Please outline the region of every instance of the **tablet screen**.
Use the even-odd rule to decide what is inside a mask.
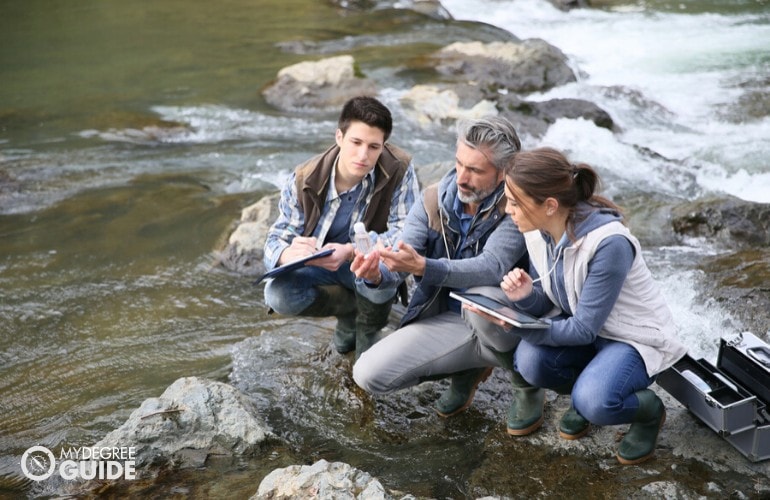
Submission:
[[[451,296],[463,302],[473,305],[482,310],[515,326],[529,328],[546,328],[550,326],[550,321],[538,318],[512,308],[490,297],[480,294],[474,293],[450,292]]]

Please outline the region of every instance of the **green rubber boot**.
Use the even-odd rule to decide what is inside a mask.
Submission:
[[[645,389],[635,393],[639,402],[639,407],[628,431],[620,443],[617,454],[617,459],[621,464],[630,465],[641,463],[651,458],[654,452],[659,432],[665,420],[665,407],[659,397],[651,389]]]
[[[300,316],[319,317],[334,316],[338,319],[333,338],[333,344],[338,353],[346,353],[355,349],[356,337],[356,317],[357,311],[355,295],[353,291],[338,285],[315,286],[317,294],[316,298],[309,306],[299,313]]]
[[[356,347],[356,314],[351,315],[341,316],[337,317],[337,324],[332,339],[335,350],[340,354],[344,354],[353,351]]]
[[[576,440],[581,438],[587,434],[590,429],[590,423],[577,412],[573,405],[570,405],[570,407],[562,417],[559,423],[559,436],[567,440]]]
[[[513,363],[514,350],[504,352],[494,352],[502,367],[511,371],[512,401],[507,413],[506,427],[508,435],[523,436],[533,433],[543,424],[544,419],[543,412],[545,393],[544,389],[532,387],[514,368]]]
[[[541,388],[537,388],[528,383],[517,371],[512,370],[512,379],[513,395],[511,404],[508,410],[507,419],[507,434],[514,436],[523,436],[528,435],[534,432],[542,426],[544,419],[543,413],[545,398],[545,390]]]
[[[355,335],[354,339],[355,355],[356,360],[367,350],[380,339],[381,330],[387,325],[393,302],[392,299],[382,304],[377,304],[370,301],[357,293],[356,296],[356,303],[358,312],[355,319]]]
[[[446,418],[457,414],[468,408],[471,404],[477,388],[479,384],[488,378],[492,371],[493,367],[482,367],[462,371],[452,375],[450,386],[441,396],[437,401],[435,405],[435,409],[439,416]]]

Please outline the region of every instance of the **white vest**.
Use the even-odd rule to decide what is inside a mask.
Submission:
[[[645,362],[648,376],[652,376],[670,367],[686,353],[687,349],[678,339],[672,315],[643,258],[640,243],[621,222],[614,221],[597,228],[564,249],[563,263],[565,286],[569,305],[574,314],[579,306],[579,300],[588,272],[588,266],[601,242],[610,235],[622,235],[630,241],[635,249],[635,257],[617,300],[598,336],[630,344],[637,350]],[[529,254],[532,264],[542,278],[543,289],[554,304],[558,304],[551,290],[551,277],[548,273],[547,244],[539,231],[532,231],[525,234]]]

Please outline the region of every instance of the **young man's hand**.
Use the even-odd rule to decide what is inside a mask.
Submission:
[[[282,265],[307,257],[318,251],[316,238],[312,237],[295,236],[292,240],[291,244],[281,254],[277,264]]]
[[[351,271],[355,274],[357,278],[363,278],[368,282],[375,285],[379,285],[382,279],[382,276],[379,268],[380,258],[380,249],[375,249],[364,255],[357,251],[355,253],[355,257],[350,267]]]
[[[350,261],[353,256],[353,246],[349,243],[345,244],[335,243],[328,243],[323,246],[322,250],[332,248],[335,250],[331,255],[319,259],[315,259],[308,263],[308,265],[312,265],[326,269],[330,271],[335,271],[341,267],[346,262]]]

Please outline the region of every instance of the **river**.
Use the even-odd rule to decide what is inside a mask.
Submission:
[[[28,447],[89,446],[120,425],[145,398],[157,396],[178,377],[193,375],[227,381],[232,368],[232,349],[259,332],[280,327],[265,315],[262,292],[248,280],[212,266],[213,254],[245,206],[274,191],[296,163],[323,149],[333,136],[337,112],[293,113],[275,111],[262,100],[260,91],[283,66],[349,47],[349,40],[363,40],[370,30],[398,32],[397,22],[369,24],[370,15],[311,0],[121,2],[116,0],[5,0],[0,7],[0,489],[0,496],[30,496],[34,486],[21,473],[18,460]],[[766,101],[770,79],[770,9],[766,1],[638,1],[596,2],[597,8],[562,13],[542,0],[478,1],[445,0],[444,4],[455,18],[490,22],[523,38],[540,37],[562,49],[581,76],[579,82],[528,98],[581,97],[607,108],[623,131],[614,134],[577,119],[556,122],[543,140],[595,165],[610,182],[610,194],[663,192],[691,200],[717,191],[753,201],[770,202],[770,118]],[[742,328],[730,315],[694,292],[696,256],[718,251],[699,242],[649,248],[649,261],[681,323],[683,335],[696,355],[714,356],[718,335]],[[352,47],[362,70],[379,76],[380,96],[393,110],[397,121],[392,140],[414,152],[417,164],[452,160],[452,130],[410,124],[398,101],[410,84],[379,68],[397,66],[404,50],[415,50],[404,41],[403,48]],[[220,481],[223,491],[257,491],[236,470],[222,477],[215,469],[183,481]],[[633,87],[644,102],[644,114],[597,89],[610,86]],[[664,172],[638,146],[681,161],[682,172]],[[301,43],[318,45],[315,54],[286,49]]]

